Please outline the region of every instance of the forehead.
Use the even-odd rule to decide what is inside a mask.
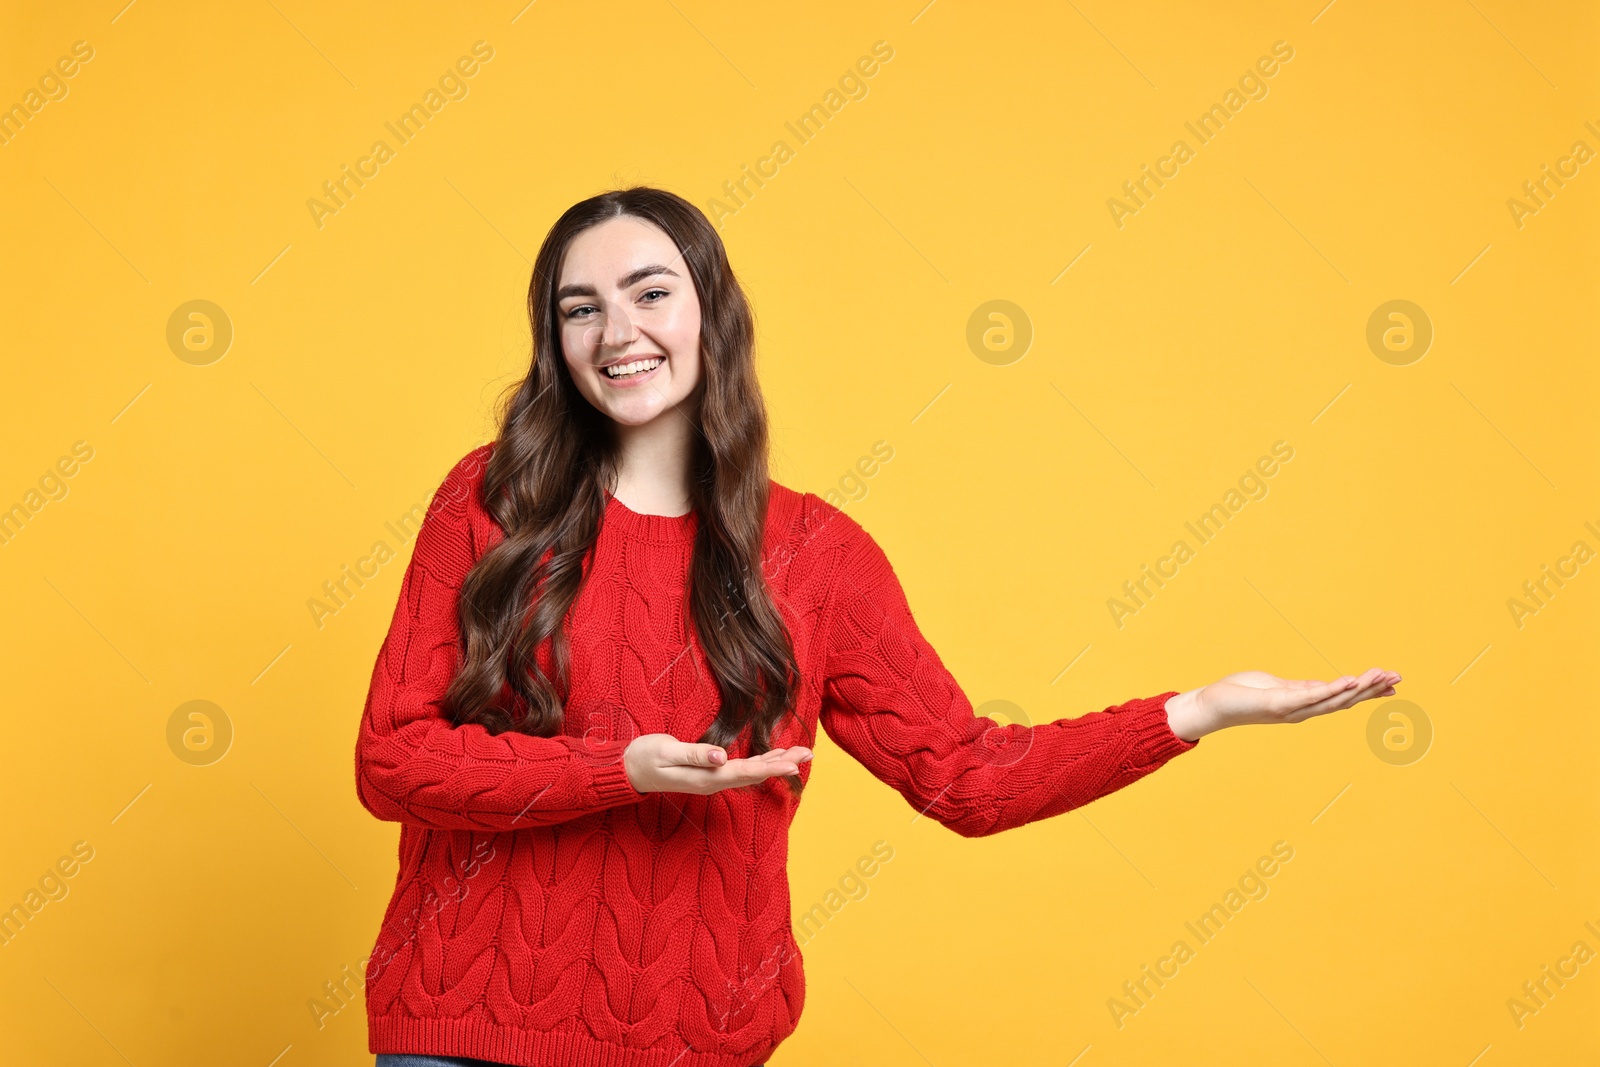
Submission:
[[[682,256],[670,236],[652,222],[632,216],[620,216],[590,227],[579,234],[570,242],[563,257],[558,283],[585,282],[609,286],[615,284],[618,278],[637,266],[653,263],[664,264],[683,274]]]

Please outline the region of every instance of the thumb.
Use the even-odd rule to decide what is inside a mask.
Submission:
[[[685,744],[679,755],[678,761],[681,765],[712,768],[724,765],[727,760],[727,754],[720,746],[697,743],[693,744]]]

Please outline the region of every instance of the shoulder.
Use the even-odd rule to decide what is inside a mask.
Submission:
[[[498,441],[488,441],[474,448],[461,457],[452,467],[445,479],[446,484],[454,483],[468,485],[481,484],[485,471]]]
[[[767,523],[769,538],[794,545],[804,545],[815,549],[846,545],[868,536],[865,530],[840,508],[814,493],[798,491],[771,480],[769,494]]]
[[[864,527],[840,508],[814,493],[793,490],[774,481],[769,492],[767,556],[763,565],[770,579],[777,571],[790,570],[816,578],[829,591],[840,585],[841,578],[871,577],[873,572],[888,568],[888,561],[879,545]]]
[[[425,510],[417,504],[399,521],[402,528],[419,519],[414,528],[412,565],[428,573],[436,582],[453,589],[459,589],[466,575],[493,539],[491,528],[493,523],[481,506],[479,490],[493,445],[479,445],[455,462],[433,493]]]
[[[472,449],[453,464],[436,490],[427,511],[428,518],[454,526],[474,526],[473,517],[485,515],[480,490],[489,461],[496,443],[488,442]]]
[[[459,507],[476,498],[496,442],[488,442],[474,448],[456,461],[446,475],[436,494],[436,499],[443,498],[441,503],[453,507]]]

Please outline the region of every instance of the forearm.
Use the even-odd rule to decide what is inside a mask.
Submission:
[[[630,782],[622,758],[625,741],[595,742],[566,736],[547,738],[508,733],[490,735],[479,725],[457,727],[421,720],[383,737],[364,731],[357,755],[357,790],[363,806],[377,818],[446,830],[505,831],[556,824],[643,799]]]
[[[925,719],[911,713],[922,705],[898,703],[904,692],[846,683],[843,695],[829,693],[821,717],[830,734],[875,775],[898,790],[914,809],[965,837],[986,836],[1069,811],[1131,784],[1194,745],[1171,730],[1164,705],[1170,693],[1132,700],[1100,711],[1032,726],[1015,723],[1002,725],[975,716],[951,679],[946,714]]]
[[[1030,727],[1024,743],[1028,747],[1018,762],[993,780],[988,801],[974,804],[965,836],[984,836],[1068,812],[1122,789],[1159,768],[1172,758],[1193,747],[1192,740],[1175,735],[1167,720],[1167,694],[1135,699],[1100,711]]]

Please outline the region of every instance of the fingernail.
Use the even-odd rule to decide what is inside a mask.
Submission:
[[[711,752],[710,757],[712,764],[721,764],[725,762],[726,758],[725,752],[719,749],[716,749]]]

